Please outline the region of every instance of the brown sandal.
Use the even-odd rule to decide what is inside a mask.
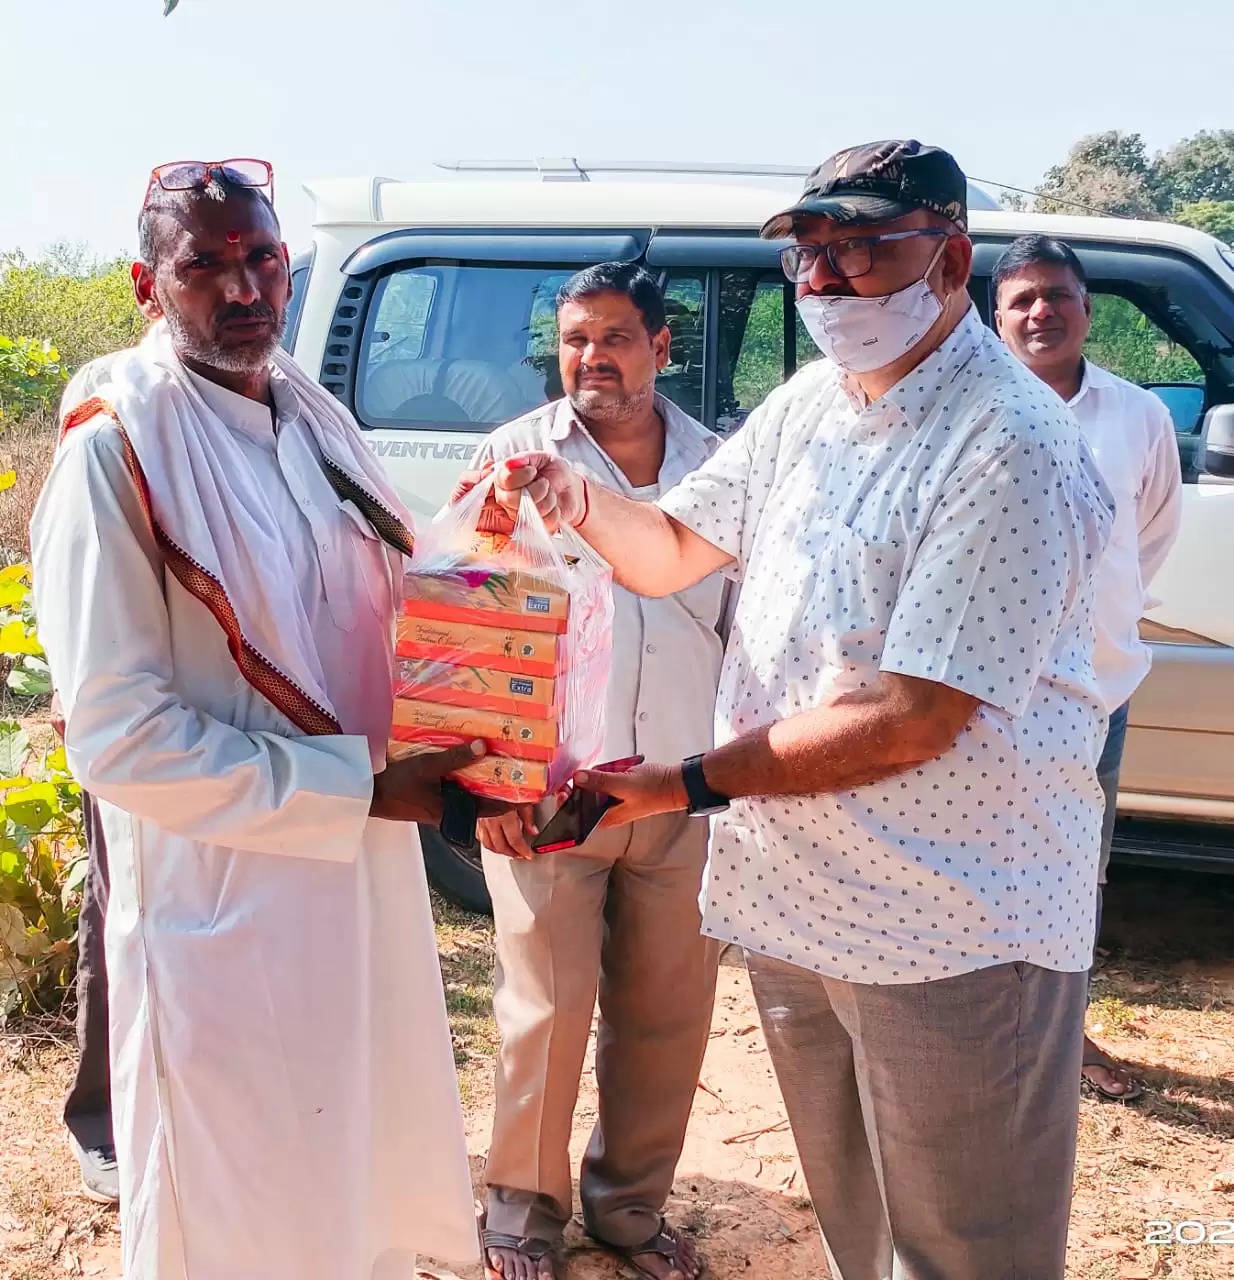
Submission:
[[[495,1269],[489,1261],[489,1248],[513,1250],[537,1264],[537,1273],[542,1259],[553,1254],[555,1247],[552,1242],[537,1237],[520,1237],[505,1233],[490,1230],[486,1228],[481,1231],[481,1239],[484,1253],[484,1267],[488,1280],[504,1280],[503,1273]],[[550,1274],[556,1275],[555,1267]]]
[[[682,1237],[680,1230],[669,1225],[662,1216],[659,1231],[647,1241],[639,1245],[630,1247],[617,1245],[592,1234],[592,1238],[614,1253],[641,1275],[649,1280],[658,1280],[655,1274],[636,1261],[640,1255],[655,1254],[665,1259],[675,1269],[684,1274],[685,1270],[680,1257]],[[698,1280],[702,1280],[708,1273],[707,1262],[699,1255],[697,1259],[699,1265]]]

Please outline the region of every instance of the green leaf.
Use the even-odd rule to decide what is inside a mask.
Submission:
[[[72,896],[82,890],[88,870],[88,857],[82,855],[71,864],[65,877],[61,893],[62,905],[68,910]]]
[[[11,777],[20,775],[27,759],[29,748],[29,737],[16,720],[0,721],[0,776]]]
[[[4,808],[9,819],[33,832],[41,831],[51,819],[59,798],[55,786],[49,782],[37,782],[21,790],[10,792],[6,795]]]
[[[7,686],[22,697],[39,697],[52,693],[52,683],[49,671],[28,665],[35,659],[27,659],[27,664],[11,669],[6,682]]]

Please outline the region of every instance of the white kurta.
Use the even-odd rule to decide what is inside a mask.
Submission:
[[[268,409],[199,382],[213,410],[232,426],[285,535],[300,598],[315,631],[326,689],[344,735],[306,737],[241,677],[215,618],[165,570],[138,502],[117,430],[99,418],[68,433],[42,497],[32,530],[40,628],[66,714],[68,758],[78,779],[99,799],[112,874],[106,941],[111,1001],[113,1095],[126,1280],[414,1280],[416,1251],[462,1261],[477,1257],[473,1204],[451,1047],[423,868],[414,827],[369,819],[374,761],[382,761],[389,714],[393,588],[398,562],[349,503],[338,500],[315,459],[313,442],[294,415],[280,417],[276,438]]]

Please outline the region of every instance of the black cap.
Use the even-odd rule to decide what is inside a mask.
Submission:
[[[946,151],[911,140],[883,140],[843,150],[819,165],[807,178],[803,194],[796,204],[770,218],[759,231],[762,238],[776,239],[791,235],[796,219],[803,216],[824,217],[840,223],[865,223],[895,219],[922,208],[951,220],[963,232],[967,232],[967,180],[953,157]]]

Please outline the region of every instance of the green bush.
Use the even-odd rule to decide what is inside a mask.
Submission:
[[[12,338],[0,333],[0,419],[25,416],[54,407],[68,376],[60,360],[59,350],[48,341],[29,338]]]
[[[0,1027],[15,1014],[45,1013],[57,1009],[74,972],[77,923],[87,863],[82,826],[80,788],[71,777],[62,746],[41,755],[33,750],[28,736],[17,719],[0,719]],[[49,687],[46,664],[33,626],[28,567],[22,563],[0,571],[0,659],[11,662],[9,686],[24,691],[24,682],[32,678],[41,690]]]
[[[0,254],[0,333],[16,336],[53,337],[60,364],[70,373],[93,358],[131,345],[140,337],[145,324],[134,302],[128,262],[122,259],[96,261],[69,246],[60,246],[33,260],[20,253]]]
[[[1084,353],[1100,366],[1136,383],[1204,382],[1203,371],[1188,351],[1174,342],[1130,301],[1112,294],[1100,294],[1093,297],[1092,325]]]

